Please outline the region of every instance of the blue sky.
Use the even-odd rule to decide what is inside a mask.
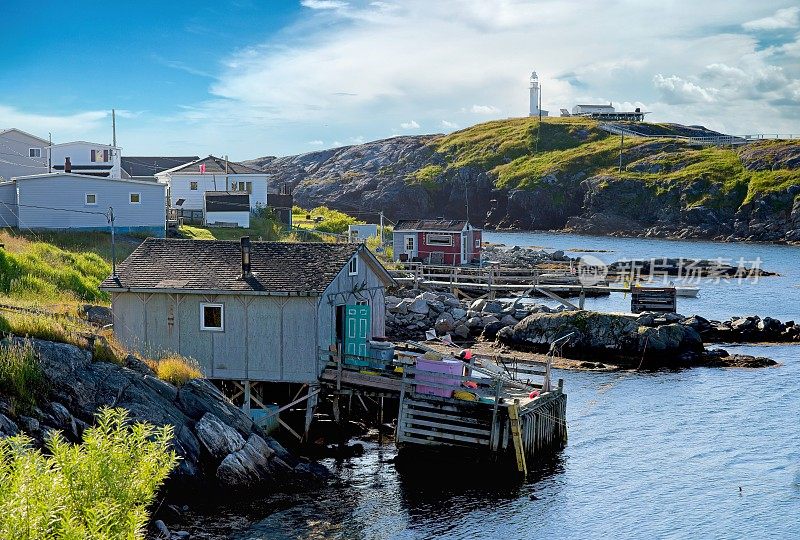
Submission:
[[[544,107],[554,112],[580,101],[612,101],[620,108],[639,106],[651,112],[650,120],[699,124],[733,133],[800,132],[800,7],[787,0],[738,1],[610,0],[605,2],[494,0],[383,0],[295,0],[248,2],[1,2],[3,14],[0,48],[0,128],[17,127],[61,142],[73,139],[110,140],[110,108],[118,109],[118,140],[125,154],[229,154],[232,160],[304,152],[396,135],[447,132],[487,120],[527,114],[527,77],[534,67],[542,78]]]

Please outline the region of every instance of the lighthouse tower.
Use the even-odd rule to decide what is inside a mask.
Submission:
[[[529,116],[534,117],[538,117],[541,111],[541,116],[547,116],[549,111],[541,110],[540,112],[541,97],[540,90],[541,92],[538,76],[535,70],[533,71],[530,77],[530,89]]]

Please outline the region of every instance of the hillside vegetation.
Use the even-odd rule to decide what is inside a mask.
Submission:
[[[446,135],[404,136],[347,147],[281,158],[260,158],[250,162],[272,174],[275,181],[293,186],[296,202],[304,206],[324,205],[347,212],[384,210],[391,219],[437,217],[464,218],[489,227],[520,229],[571,229],[579,232],[763,240],[800,240],[800,140],[783,141],[765,140],[735,147],[701,146],[685,138],[722,135],[698,126],[639,123],[625,125],[644,136],[626,136],[622,145],[622,170],[620,166],[621,137],[604,131],[594,119],[568,118],[514,118],[483,123]]]

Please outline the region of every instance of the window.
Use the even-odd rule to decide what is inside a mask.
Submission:
[[[139,193],[130,193],[129,196],[130,204],[140,204],[141,200],[141,194]]]
[[[426,234],[426,243],[429,245],[452,246],[453,239],[451,235],[439,234]]]
[[[238,183],[238,191],[242,192],[246,192],[250,194],[252,194],[253,190],[251,181],[241,181],[239,182]]]
[[[97,195],[93,193],[86,193],[85,196],[85,204],[88,205],[96,205],[97,203]]]
[[[32,158],[40,158],[41,156],[41,148],[30,148],[29,151],[29,157]]]
[[[109,150],[91,150],[91,162],[109,162]]]
[[[200,322],[201,330],[214,331],[224,331],[224,308],[223,304],[200,303]]]
[[[358,269],[358,257],[354,256],[349,262],[348,268],[348,272],[350,276],[358,275],[359,270]]]
[[[191,181],[190,184],[190,190],[197,190],[198,188],[198,182],[196,181]]]
[[[405,252],[410,253],[414,251],[415,237],[413,236],[406,236],[405,239]]]
[[[475,244],[475,248],[480,248],[481,246],[481,240],[477,238],[476,238],[474,242]]]

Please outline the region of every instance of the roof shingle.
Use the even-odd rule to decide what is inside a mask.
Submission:
[[[156,289],[198,291],[285,293],[294,294],[321,294],[358,250],[360,244],[251,242],[251,262],[252,276],[242,279],[240,242],[236,241],[167,239],[148,238],[123,262],[117,266],[117,278],[109,277],[100,285],[104,289]]]
[[[172,174],[201,174],[200,167],[203,163],[206,167],[204,173],[207,174],[252,174],[267,175],[264,171],[235,162],[226,160],[210,155],[207,157],[169,169],[165,172]]]
[[[423,219],[421,220],[399,220],[394,229],[395,231],[408,230],[450,231],[455,232],[462,231],[467,224],[467,220]]]

